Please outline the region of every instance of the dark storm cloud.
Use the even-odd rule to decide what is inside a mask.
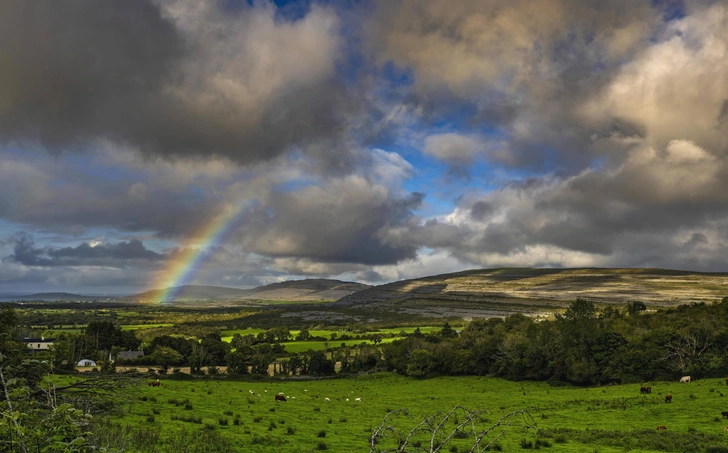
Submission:
[[[362,178],[352,177],[336,180],[323,187],[310,187],[291,193],[275,194],[267,209],[256,212],[242,229],[245,245],[256,252],[269,256],[280,257],[305,258],[320,262],[342,262],[368,264],[388,264],[414,257],[418,246],[413,244],[395,245],[387,241],[388,230],[405,224],[422,202],[423,195],[417,193],[402,197],[391,194],[385,187],[371,184]]]
[[[17,232],[12,235],[7,242],[14,243],[13,254],[4,258],[4,261],[10,261],[29,266],[42,266],[46,267],[63,266],[97,266],[102,265],[120,267],[135,262],[137,266],[141,262],[155,263],[166,260],[170,256],[147,249],[141,241],[133,239],[112,244],[100,244],[93,246],[86,242],[74,247],[54,248],[49,246],[43,247],[36,247],[33,236],[25,232]]]
[[[11,0],[0,5],[0,141],[20,143],[39,141],[52,151],[89,146],[96,138],[137,147],[145,153],[164,155],[224,155],[243,163],[269,159],[284,152],[290,145],[313,142],[324,137],[330,140],[342,130],[342,116],[353,105],[335,79],[334,61],[337,53],[335,30],[336,16],[318,7],[292,24],[276,18],[273,5],[244,6],[239,13],[231,16],[211,2],[204,7],[194,2],[133,0],[118,2],[74,0],[68,2]]]

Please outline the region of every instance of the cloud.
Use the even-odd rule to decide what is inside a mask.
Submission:
[[[242,243],[248,249],[260,254],[277,257],[307,258],[318,262],[343,262],[367,264],[391,263],[413,256],[418,247],[411,245],[396,246],[387,242],[387,230],[406,222],[422,201],[422,194],[415,194],[399,197],[384,186],[370,182],[360,176],[333,179],[321,186],[310,186],[294,192],[272,194],[270,204],[264,209],[256,211],[242,229]]]
[[[75,247],[54,248],[50,247],[36,247],[33,236],[25,232],[17,232],[11,236],[9,242],[14,243],[13,254],[2,260],[15,262],[27,266],[41,266],[45,267],[64,266],[101,266],[124,267],[130,264],[140,265],[145,262],[150,263],[156,263],[166,260],[169,256],[147,249],[141,241],[134,239],[113,244],[107,244],[99,243],[94,245],[84,242]]]
[[[147,155],[170,156],[225,156],[242,163],[273,159],[293,146],[324,139],[331,140],[342,127],[351,103],[336,77],[335,62],[339,54],[338,18],[331,9],[314,5],[306,15],[295,21],[276,17],[276,7],[265,2],[242,6],[236,15],[222,10],[220,4],[170,0],[157,3],[143,0],[115,3],[75,0],[62,5],[52,1],[4,3],[0,10],[0,138],[4,143],[32,143],[38,141],[52,151],[92,148],[98,139],[136,148]]]

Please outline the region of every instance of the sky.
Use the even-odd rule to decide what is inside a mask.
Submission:
[[[153,288],[191,284],[249,287],[291,279],[333,278],[373,284],[467,269],[509,266],[548,267],[652,267],[728,272],[728,3],[724,1],[560,0],[369,0],[315,1],[219,0],[34,1],[12,0],[0,2],[0,293],[62,291],[92,294],[129,294]]]

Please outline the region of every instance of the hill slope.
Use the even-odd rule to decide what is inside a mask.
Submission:
[[[361,290],[369,288],[369,285],[325,279],[309,279],[276,283],[249,289],[242,289],[212,286],[206,286],[188,285],[176,288],[172,291],[175,302],[190,301],[240,302],[257,300],[272,301],[302,301],[335,300]],[[156,302],[163,298],[169,289],[157,289],[127,297],[128,299],[149,302]]]
[[[586,268],[564,269],[500,268],[465,271],[396,282],[373,287],[342,298],[332,305],[339,308],[354,307],[363,309],[405,312],[409,311],[420,314],[463,316],[490,316],[514,312],[538,312],[564,306],[577,298],[586,298],[598,303],[613,304],[624,304],[631,300],[639,300],[651,306],[664,306],[684,303],[716,300],[728,295],[728,273],[705,273],[658,269],[606,269]]]

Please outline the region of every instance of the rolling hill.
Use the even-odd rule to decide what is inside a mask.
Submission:
[[[537,314],[563,307],[578,298],[585,298],[600,304],[624,304],[632,300],[639,300],[650,306],[668,306],[694,302],[714,301],[728,295],[728,273],[710,273],[657,269],[609,269],[587,268],[561,269],[500,268],[472,270],[395,282],[366,289],[341,298],[331,308],[356,308],[373,312],[386,311],[439,317],[446,316],[463,317],[504,315],[515,312]]]
[[[369,288],[369,285],[357,283],[326,279],[307,279],[275,283],[250,289],[242,289],[212,286],[206,286],[188,285],[176,288],[172,291],[175,302],[205,301],[222,302],[279,301],[297,302],[326,300],[333,301],[363,289]],[[126,299],[147,302],[155,302],[161,300],[169,290],[169,289],[157,289],[126,297]]]

